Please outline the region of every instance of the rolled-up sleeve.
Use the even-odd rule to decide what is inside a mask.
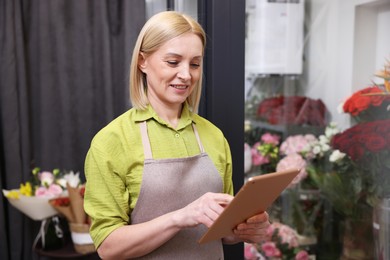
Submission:
[[[119,163],[118,157],[120,157],[112,146],[99,145],[93,142],[87,154],[85,162],[86,187],[85,194],[84,206],[86,213],[92,218],[92,224],[90,228],[90,234],[94,243],[97,249],[107,236],[116,229],[129,223],[129,193],[126,189],[125,179],[119,171],[114,162]]]

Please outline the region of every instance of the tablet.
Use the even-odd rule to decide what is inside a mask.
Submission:
[[[270,173],[252,177],[245,183],[228,206],[224,210],[198,242],[201,244],[220,239],[233,234],[233,229],[239,224],[245,221],[246,219],[266,210],[292,181],[298,174],[300,170],[295,168],[283,171]]]

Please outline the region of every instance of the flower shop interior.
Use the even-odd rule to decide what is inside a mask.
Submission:
[[[3,0],[0,4],[1,19],[0,30],[2,64],[0,72],[1,123],[0,134],[0,185],[2,189],[0,228],[0,259],[99,259],[94,247],[88,239],[88,218],[83,209],[84,159],[92,138],[103,126],[130,108],[128,84],[131,52],[137,36],[145,21],[155,13],[166,10],[176,10],[190,15],[199,21],[207,35],[203,72],[204,83],[199,113],[221,129],[230,145],[233,161],[233,180],[235,193],[251,177],[298,167],[301,171],[267,210],[271,224],[267,232],[267,239],[259,244],[242,243],[232,246],[224,246],[225,259],[357,259],[390,259],[390,33],[390,0],[175,0],[49,1]],[[38,174],[67,192],[67,196],[54,199],[36,196],[46,194],[47,189],[35,190],[35,196],[27,196],[34,184],[39,185]]]

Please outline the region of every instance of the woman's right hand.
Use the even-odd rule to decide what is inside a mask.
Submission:
[[[151,252],[166,242],[182,229],[192,227],[203,224],[209,228],[225,208],[232,200],[233,196],[227,194],[215,193],[207,193],[202,196],[183,208],[163,215],[149,221],[132,225],[126,225],[118,228],[109,234],[98,249],[99,256],[103,258],[112,259],[124,259],[142,256]]]
[[[226,206],[232,201],[233,198],[234,197],[228,194],[218,193],[214,193],[208,192],[196,200],[189,204],[185,207],[175,212],[175,218],[179,227],[184,228],[193,227],[203,223],[205,226],[210,227],[222,212]]]

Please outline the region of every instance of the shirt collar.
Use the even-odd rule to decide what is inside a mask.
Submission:
[[[135,122],[139,122],[146,121],[150,119],[153,119],[163,125],[169,126],[168,125],[165,121],[160,118],[150,104],[149,104],[146,109],[143,110],[137,109],[135,114],[134,119]],[[180,130],[180,129],[184,128],[193,123],[196,123],[193,117],[193,114],[189,109],[187,102],[185,102],[182,111],[178,126],[176,130]]]

